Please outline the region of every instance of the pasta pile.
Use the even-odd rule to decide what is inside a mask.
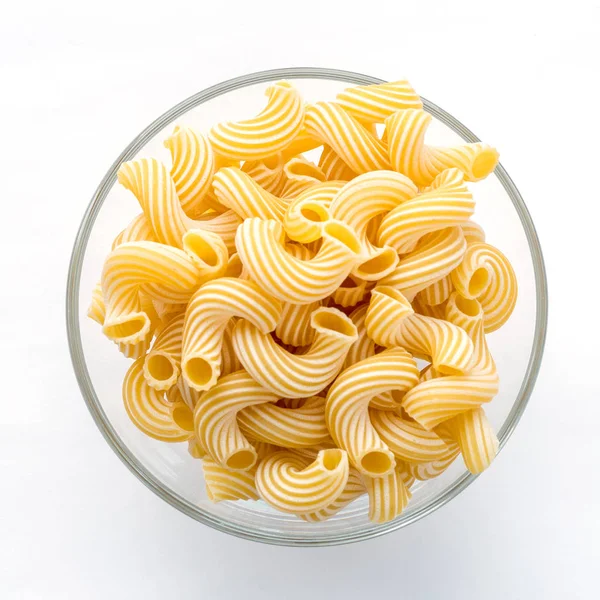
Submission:
[[[125,356],[134,360],[122,383],[125,409],[139,430],[163,442],[187,442],[191,456],[202,460],[208,497],[213,501],[261,499],[273,507],[311,522],[328,519],[361,495],[368,495],[370,520],[380,524],[396,518],[409,503],[413,482],[437,477],[461,454],[468,469],[475,474],[487,468],[498,451],[498,441],[483,408],[498,393],[499,379],[485,336],[505,324],[515,306],[518,284],[507,257],[485,241],[484,230],[471,219],[476,204],[466,183],[484,179],[497,166],[498,152],[482,142],[444,149],[425,144],[425,134],[431,118],[407,81],[346,89],[332,102],[305,103],[290,82],[269,85],[265,110],[247,121],[218,124],[205,135],[182,125],[164,142],[172,157],[171,166],[149,157],[121,164],[117,178],[138,200],[141,212],[114,240],[88,313]],[[321,148],[319,162],[311,162],[303,153]],[[427,366],[419,371],[416,360],[426,360]]]

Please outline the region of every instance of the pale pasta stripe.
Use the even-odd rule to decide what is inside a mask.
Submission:
[[[394,287],[405,295],[411,301],[417,293],[429,288],[438,281],[448,278],[450,274],[462,261],[467,247],[462,231],[458,226],[433,232],[420,239],[415,249],[401,258],[393,271],[379,281],[379,285]],[[442,298],[439,302],[432,302],[436,304],[443,302],[446,298]]]
[[[464,183],[462,173],[456,169],[451,169],[441,173],[432,185],[431,189],[401,204],[384,217],[379,228],[377,239],[378,245],[383,246],[387,245],[393,247],[399,254],[405,254],[414,250],[418,242],[425,234],[442,229],[456,226],[467,220],[473,213],[475,205],[472,195]]]
[[[305,123],[308,133],[333,149],[336,154],[344,161],[353,172],[360,174],[375,170],[390,169],[390,165],[386,147],[360,123],[344,111],[338,104],[331,102],[317,102],[308,106],[306,110]]]
[[[158,334],[150,352],[146,356],[144,362],[144,376],[148,384],[159,391],[166,391],[176,384],[180,370],[183,327],[185,314],[178,315]]]
[[[304,107],[299,92],[287,82],[281,81],[269,86],[266,91],[268,99],[266,108],[254,118],[245,121],[220,123],[211,129],[209,135],[210,142],[217,153],[227,158],[237,160],[260,160],[268,157],[286,148],[301,131],[304,120]]]
[[[418,370],[412,357],[405,351],[399,348],[385,351],[375,356],[365,359],[343,371],[330,388],[327,398],[326,411],[327,424],[334,441],[347,452],[352,465],[363,474],[378,477],[385,475],[393,470],[395,463],[393,454],[381,439],[370,421],[368,408],[370,400],[376,395],[392,390],[407,391],[418,383]]]
[[[264,221],[254,218],[245,220],[238,229],[236,236],[236,245],[241,261],[252,279],[260,283],[265,292],[281,300],[301,304],[306,304],[320,300],[333,293],[360,259],[360,243],[353,231],[341,222],[329,221],[323,226],[323,242],[319,251],[310,261],[303,261],[287,253],[284,247],[285,234],[282,225],[275,221]]]
[[[478,474],[484,471],[491,463],[497,454],[499,446],[499,441],[491,425],[488,420],[484,410],[480,407],[460,414],[444,422],[439,428],[459,445],[467,469],[474,474]]]
[[[215,167],[215,159],[213,150],[206,136],[199,133],[190,128],[177,126],[170,137],[165,140],[164,145],[171,153],[172,161],[171,174],[182,209],[191,218],[203,213],[209,208],[205,202],[205,198],[210,189]]]
[[[237,419],[241,430],[248,438],[288,448],[311,447],[328,440],[330,436],[325,423],[325,398],[316,396],[307,399],[302,405],[296,408],[286,408],[270,404],[263,404],[246,408],[239,413]]]
[[[375,523],[385,523],[391,521],[401,514],[406,507],[412,495],[404,482],[402,474],[394,469],[382,477],[371,477],[365,476],[363,479],[369,498],[369,520]]]
[[[238,412],[247,407],[267,402],[277,402],[278,396],[262,387],[244,371],[239,371],[219,379],[216,385],[202,395],[194,410],[194,429],[199,442],[213,460],[222,466],[235,470],[248,470],[255,464],[257,457],[256,451],[241,431],[237,419]]]
[[[357,305],[366,297],[372,284],[368,282],[355,277],[349,276],[341,283],[339,288],[335,291],[331,297],[336,304],[345,308]]]
[[[183,334],[182,373],[189,385],[198,391],[207,390],[215,384],[221,372],[221,354],[224,332],[230,319],[234,317],[242,317],[255,325],[259,331],[266,334],[275,328],[281,313],[281,305],[279,301],[268,296],[261,287],[252,282],[230,278],[220,278],[204,285],[192,297],[187,308]]]
[[[287,180],[282,193],[283,198],[295,198],[304,191],[324,182],[326,178],[324,173],[319,167],[302,156],[298,156],[290,160],[285,164],[284,171]]]
[[[318,165],[321,169],[325,176],[326,180],[330,181],[334,180],[345,181],[349,181],[358,175],[335,153],[335,152],[330,146],[324,146],[323,150],[320,157]]]
[[[389,158],[394,169],[406,175],[420,187],[427,186],[444,170],[450,168],[457,168],[461,170],[468,181],[476,181],[487,177],[495,168],[498,162],[498,152],[490,146],[481,142],[446,148],[427,146],[424,140],[426,131],[432,119],[431,115],[422,110],[414,109],[398,110],[385,120]]]
[[[114,250],[119,245],[123,243],[138,241],[157,241],[151,226],[144,213],[141,213],[133,219],[125,229],[119,233],[112,243],[111,250]]]
[[[516,275],[508,259],[496,247],[480,242],[469,244],[463,260],[451,274],[453,283],[457,291],[465,298],[477,298],[483,309],[485,329],[486,333],[493,332],[502,326],[509,318],[515,307],[518,293]]]
[[[259,497],[256,489],[254,480],[255,476],[255,470],[247,471],[234,471],[223,466],[209,458],[205,457],[202,462],[202,466],[207,494],[210,501],[215,503],[223,501],[248,500],[257,500]]]
[[[336,500],[321,510],[309,513],[298,515],[304,520],[310,522],[319,522],[324,521],[332,517],[356,499],[366,493],[366,488],[360,475],[355,469],[350,468],[347,482],[342,492]]]
[[[283,398],[302,398],[317,394],[335,378],[342,366],[349,348],[357,338],[356,328],[350,319],[340,311],[332,308],[319,308],[311,314],[311,326],[315,331],[315,336],[311,345],[303,354],[294,355],[277,344],[270,335],[262,332],[250,322],[241,320],[237,323],[233,336],[233,344],[239,360],[254,379]]]
[[[464,373],[470,366],[473,355],[473,343],[467,334],[459,327],[445,321],[415,314],[411,305],[402,294],[393,288],[381,286],[374,289],[371,294],[371,299],[365,323],[368,333],[375,343],[387,347],[399,346],[405,348],[418,357],[430,359],[435,369],[444,374]]]
[[[170,404],[163,400],[163,393],[153,389],[147,383],[143,375],[143,358],[139,358],[131,366],[124,377],[122,392],[124,405],[128,415],[135,426],[147,435],[161,441],[170,442],[179,442],[188,440],[193,434],[193,429],[187,429],[189,423],[184,420],[177,422],[171,410]]]
[[[259,161],[245,161],[240,169],[247,174],[263,189],[275,195],[280,195],[286,182],[286,177],[283,169],[285,162],[282,153],[278,153]]]
[[[324,223],[331,219],[328,208],[333,198],[344,184],[340,181],[333,181],[319,184],[299,194],[289,205],[284,216],[283,225],[287,234],[292,240],[304,243],[309,243],[317,240],[322,236]]]
[[[288,451],[276,452],[261,461],[258,467],[255,480],[255,485],[260,496],[265,502],[283,512],[295,514],[311,513],[325,508],[335,502],[342,493],[347,483],[349,472],[348,458],[345,452],[339,449],[321,450],[312,463]]]
[[[239,169],[235,168],[223,168],[215,176],[213,182],[214,192],[220,203],[231,209],[243,219],[258,217],[262,219],[274,219],[278,221],[282,220],[289,203],[290,202],[279,198],[264,189],[248,175]]]
[[[398,256],[395,250],[389,247],[376,247],[369,240],[367,234],[368,225],[373,218],[389,212],[408,200],[416,196],[417,188],[408,178],[392,171],[376,171],[358,176],[344,186],[333,199],[329,207],[329,212],[333,218],[345,223],[355,231],[361,243],[361,251],[364,257],[364,261],[355,266],[353,273],[363,280],[375,281],[390,273],[398,262]]]
[[[418,293],[417,297],[420,302],[428,306],[435,306],[444,303],[448,298],[454,289],[451,276],[449,274],[429,285]]]
[[[102,287],[106,308],[106,315],[103,327],[104,333],[114,341],[133,344],[145,339],[150,332],[151,324],[148,314],[142,310],[139,295],[140,286],[144,284],[157,284],[185,298],[189,298],[202,280],[204,273],[185,251],[153,242],[131,242],[119,246],[111,252],[105,262],[102,275]]]
[[[396,458],[411,463],[426,463],[441,459],[447,454],[449,448],[442,438],[435,433],[426,430],[417,423],[405,420],[397,414],[390,411],[381,411],[371,409],[370,418],[373,425],[380,437],[393,453]]]
[[[352,87],[338,93],[336,100],[344,110],[363,123],[383,123],[387,117],[401,109],[422,109],[423,105],[421,99],[407,80],[399,80],[394,82]]]

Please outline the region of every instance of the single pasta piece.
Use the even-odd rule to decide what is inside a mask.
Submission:
[[[119,233],[112,243],[111,250],[114,250],[119,245],[123,243],[138,241],[157,241],[150,223],[143,212],[133,219],[125,229]]]
[[[473,343],[467,334],[459,327],[445,321],[419,315],[414,312],[411,305],[401,292],[387,286],[378,286],[371,292],[371,299],[365,322],[368,334],[377,344],[386,347],[402,346],[420,358],[430,359],[435,369],[444,374],[464,373],[469,369],[473,355]]]
[[[319,511],[297,515],[304,520],[310,522],[319,522],[327,520],[336,514],[353,501],[367,492],[361,476],[355,469],[350,468],[347,482],[342,492],[335,501]]]
[[[215,156],[207,137],[190,128],[177,126],[170,137],[165,140],[164,145],[171,153],[172,161],[171,174],[182,209],[191,218],[201,214],[209,208],[205,202],[205,198],[211,187],[212,180],[215,170]]]
[[[242,317],[255,325],[259,331],[265,334],[274,330],[281,313],[281,303],[264,292],[262,288],[253,282],[231,278],[220,278],[204,285],[192,296],[187,309],[184,326],[182,358],[182,373],[189,385],[198,391],[210,389],[216,382],[221,372],[221,353],[225,329],[231,317]]]
[[[257,457],[256,451],[241,431],[236,417],[242,409],[257,404],[277,401],[279,397],[258,384],[244,371],[239,371],[230,375],[220,378],[216,385],[202,395],[194,410],[193,417],[195,435],[201,445],[215,462],[230,469],[246,471],[255,464]]]
[[[238,160],[261,160],[273,155],[287,147],[301,131],[304,120],[304,106],[299,93],[292,85],[284,81],[280,81],[269,86],[266,91],[268,99],[266,108],[254,118],[245,121],[220,123],[210,130],[209,139],[213,147],[218,154],[229,159]]]
[[[369,518],[372,522],[379,523],[385,523],[391,521],[401,514],[406,507],[411,497],[411,493],[405,484],[402,474],[395,469],[381,477],[371,477],[365,476],[363,479],[369,498]]]
[[[191,457],[195,459],[202,459],[206,457],[206,453],[203,449],[198,442],[197,438],[194,436],[188,440],[188,452]]]
[[[288,448],[312,447],[330,439],[330,436],[325,423],[325,398],[315,396],[307,399],[301,406],[294,408],[286,408],[268,403],[253,406],[243,409],[236,417],[241,430],[248,438]]]
[[[292,141],[281,153],[284,161],[284,163],[297,156],[304,153],[318,148],[322,143],[308,132],[304,124],[297,136]]]
[[[286,177],[283,169],[285,162],[281,152],[261,160],[257,161],[247,161],[242,165],[241,170],[247,174],[263,189],[277,196],[280,195],[286,182]]]
[[[224,168],[214,175],[213,184],[215,194],[221,204],[231,209],[243,219],[258,217],[262,219],[273,219],[281,221],[290,201],[281,199],[262,188],[254,179],[239,169],[235,168]]]
[[[427,186],[444,170],[450,168],[457,168],[461,170],[468,181],[478,181],[488,176],[495,168],[498,163],[499,154],[494,148],[480,142],[447,148],[427,146],[424,141],[426,131],[432,119],[431,115],[420,109],[407,109],[397,111],[385,120],[389,155],[389,159],[394,169],[406,175],[420,187]]]
[[[332,385],[327,397],[326,412],[327,425],[332,436],[337,445],[347,451],[351,464],[361,473],[374,477],[381,477],[391,472],[395,465],[394,455],[380,437],[370,421],[368,408],[370,400],[376,395],[393,390],[405,392],[417,384],[419,374],[414,360],[407,352],[400,348],[394,348],[358,362],[342,372]]]
[[[478,474],[484,471],[491,463],[497,454],[499,446],[499,441],[483,409],[479,408],[462,413],[442,423],[438,429],[442,430],[443,434],[451,438],[460,448],[466,467],[471,473]]]
[[[455,443],[450,449],[448,453],[444,458],[428,463],[408,463],[407,465],[410,473],[416,480],[423,481],[429,480],[437,477],[447,470],[461,452],[459,448]]]
[[[345,489],[349,474],[348,458],[345,451],[338,449],[321,450],[313,462],[287,451],[274,453],[261,461],[256,472],[255,485],[260,496],[266,503],[283,512],[295,514],[312,513],[323,509],[335,502]]]
[[[377,239],[378,245],[383,246],[387,245],[393,247],[399,254],[405,254],[414,250],[418,242],[425,234],[442,229],[456,226],[467,220],[473,213],[475,205],[472,195],[464,183],[462,173],[457,169],[450,169],[441,173],[436,179],[429,190],[401,204],[384,217],[379,228]]]
[[[389,448],[397,459],[411,463],[426,463],[444,458],[447,454],[449,447],[436,433],[426,430],[417,423],[406,420],[394,412],[375,410],[371,409],[369,414],[372,424],[382,440]]]
[[[163,400],[163,393],[151,388],[147,383],[143,375],[143,358],[139,358],[131,365],[124,378],[122,391],[125,408],[128,415],[135,426],[148,436],[161,441],[170,442],[178,442],[185,441],[193,436],[193,428],[183,412],[173,412],[171,404]],[[191,414],[188,408],[187,413]]]
[[[334,221],[326,222],[323,228],[323,242],[319,251],[312,260],[304,261],[286,252],[284,245],[285,233],[280,223],[272,220],[266,221],[256,218],[247,219],[239,226],[236,236],[236,246],[241,260],[250,277],[260,283],[265,292],[283,301],[301,304],[308,304],[322,299],[333,293],[360,259],[361,244],[354,232],[345,224]]]
[[[341,282],[340,287],[335,291],[331,297],[336,304],[345,308],[355,306],[361,302],[366,297],[369,292],[370,287],[370,283],[353,276],[349,276],[345,280]]]
[[[449,274],[432,283],[417,294],[419,301],[423,304],[429,306],[434,306],[439,305],[445,302],[453,291],[454,287],[451,276]]]
[[[331,148],[348,166],[353,172],[360,174],[376,170],[389,169],[390,165],[386,147],[381,142],[378,138],[371,133],[355,119],[343,110],[340,105],[332,102],[317,102],[306,107],[305,124],[307,132]]]
[[[517,299],[517,281],[515,273],[508,259],[495,247],[485,243],[477,242],[468,245],[463,261],[451,273],[452,281],[457,291],[465,298],[472,299],[477,298],[483,309],[484,317],[485,333],[489,333],[498,329],[508,320],[514,309]]]
[[[262,332],[249,321],[240,320],[236,325],[233,336],[233,344],[238,358],[250,375],[263,386],[284,398],[304,398],[317,394],[335,378],[342,366],[349,348],[357,338],[357,331],[351,320],[338,310],[331,308],[319,308],[311,314],[311,326],[315,331],[315,337],[308,350],[299,355],[292,354],[277,344],[270,335]]]
[[[106,307],[106,314],[103,326],[104,333],[113,341],[134,344],[143,340],[150,334],[151,322],[147,313],[142,310],[139,291],[143,284],[157,284],[177,297],[185,301],[204,280],[214,275],[215,271],[208,256],[205,268],[199,267],[203,257],[197,255],[192,258],[193,250],[201,249],[194,243],[185,251],[154,242],[130,242],[119,246],[110,253],[104,264],[101,283]],[[145,285],[144,292],[150,295],[154,294],[155,289]],[[188,234],[198,238],[205,234],[196,231]]]
[[[332,199],[343,186],[343,182],[335,181],[318,184],[299,194],[288,206],[283,221],[283,225],[287,234],[292,240],[304,243],[314,242],[323,236],[323,224],[331,219],[328,209]]]
[[[182,339],[185,314],[182,313],[176,316],[158,335],[151,350],[145,357],[143,370],[147,383],[158,391],[166,391],[176,384],[180,370]]]
[[[321,154],[318,164],[324,174],[327,181],[349,181],[358,175],[335,153],[335,151],[330,147],[325,145]]]
[[[367,231],[370,221],[379,215],[388,213],[417,194],[417,188],[408,178],[392,171],[377,171],[360,175],[345,185],[331,201],[329,212],[333,218],[345,223],[355,231],[361,243],[363,256],[365,260],[354,268],[353,274],[364,280],[375,281],[390,273],[398,262],[398,254],[392,247],[375,247],[368,238]]]
[[[482,227],[476,223],[471,220],[463,222],[460,226],[463,231],[466,240],[468,244],[475,242],[485,242],[485,233]]]
[[[464,236],[460,227],[453,227],[430,233],[421,238],[413,252],[405,255],[401,258],[393,271],[379,281],[378,285],[389,286],[400,291],[407,299],[412,300],[418,292],[429,289],[439,281],[445,281],[441,288],[436,288],[428,293],[433,292],[433,302],[428,304],[439,304],[447,298],[452,288],[449,279],[449,275],[463,260],[467,246]],[[448,289],[446,297],[442,297],[446,289]],[[440,298],[435,295],[439,293]]]
[[[383,123],[387,117],[400,110],[407,109],[422,109],[423,105],[421,99],[407,80],[399,80],[394,82],[351,87],[337,94],[336,100],[344,110],[362,123]]]
[[[202,466],[207,494],[210,501],[216,503],[227,500],[233,501],[238,500],[257,500],[259,497],[254,482],[255,474],[255,470],[246,471],[232,470],[223,466],[209,458],[205,457],[202,462]]]
[[[232,317],[228,322],[223,334],[221,353],[221,365],[220,376],[224,376],[243,369],[243,367],[236,355],[233,345],[233,333],[237,319]]]
[[[319,167],[302,156],[298,156],[288,161],[284,167],[284,172],[287,180],[282,193],[283,198],[295,198],[302,192],[315,186],[316,185],[325,181],[325,175]]]

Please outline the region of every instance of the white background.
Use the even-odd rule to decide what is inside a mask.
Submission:
[[[597,598],[600,551],[600,390],[598,382],[598,224],[600,7],[597,1],[413,2],[236,2],[71,2],[2,3],[0,23],[0,273],[0,392],[0,599],[201,598],[363,598],[552,599]],[[502,162],[521,191],[536,223],[546,259],[550,290],[550,322],[545,359],[531,402],[515,434],[489,471],[450,504],[413,526],[368,543],[324,549],[294,549],[263,546],[229,537],[194,522],[151,494],[121,463],[99,434],[80,396],[68,357],[63,312],[67,264],[76,230],[94,188],[116,156],[145,125],[178,101],[214,83],[248,72],[284,66],[336,67],[388,78],[408,77],[417,89],[502,150]]]

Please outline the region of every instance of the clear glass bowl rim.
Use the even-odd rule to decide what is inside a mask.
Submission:
[[[309,67],[296,67],[262,71],[227,80],[197,93],[176,105],[154,121],[131,142],[114,162],[98,186],[86,210],[75,240],[68,273],[66,297],[66,317],[69,348],[76,377],[84,399],[93,418],[105,439],[126,466],[152,491],[171,505],[192,518],[218,530],[244,539],[277,545],[298,546],[329,546],[366,540],[397,530],[421,519],[450,501],[474,481],[476,476],[466,472],[449,488],[412,514],[397,519],[385,525],[365,529],[349,534],[334,534],[326,539],[297,538],[283,534],[246,529],[221,519],[193,504],[166,487],[131,454],[110,423],[95,392],[85,361],[79,325],[79,298],[81,273],[86,247],[95,221],[110,190],[116,181],[118,167],[125,161],[131,160],[145,144],[166,126],[193,108],[228,92],[248,86],[280,79],[316,79],[335,80],[357,85],[383,83],[381,79],[349,71]],[[527,368],[520,390],[509,414],[498,434],[501,449],[507,442],[525,410],[539,372],[546,337],[548,306],[546,273],[540,244],[532,219],[518,190],[500,163],[494,171],[512,201],[526,234],[534,268],[536,292],[536,315],[534,341]],[[434,103],[422,98],[425,109],[468,142],[480,141],[469,129]]]

